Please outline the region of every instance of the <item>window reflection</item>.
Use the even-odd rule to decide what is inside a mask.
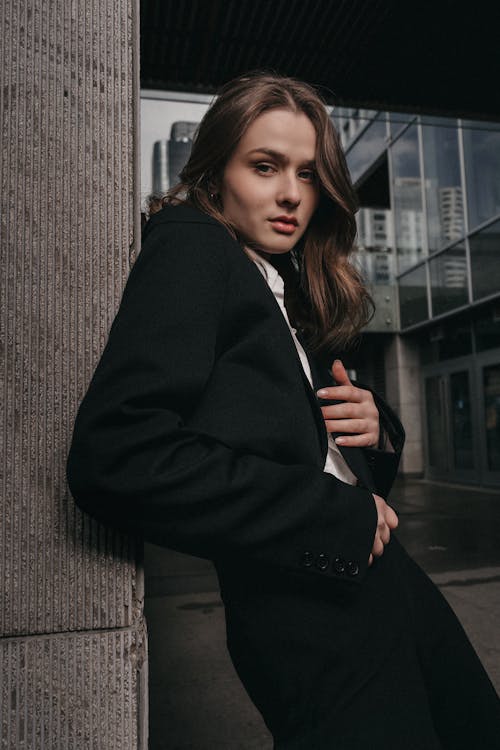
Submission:
[[[363,129],[380,114],[375,110],[341,107],[335,107],[331,115],[331,117],[338,131],[343,148],[348,149],[350,145]]]
[[[386,138],[386,124],[385,115],[383,117],[374,121],[366,130],[361,137],[352,147],[347,154],[347,162],[353,183],[355,183],[367,169],[385,150],[387,145]]]
[[[429,125],[422,128],[423,139],[424,163],[429,252],[434,252],[456,240],[462,238],[464,233],[463,196],[460,175],[458,143],[458,137],[456,128]]]
[[[366,282],[377,285],[389,285],[394,283],[395,270],[392,249],[394,245],[393,234],[392,211],[380,208],[362,207],[356,215],[358,234],[358,245],[355,260]]]
[[[461,244],[448,250],[429,261],[432,304],[433,317],[465,304],[468,302],[467,281],[467,268],[465,250],[465,246]]]
[[[408,123],[414,120],[416,116],[414,114],[410,114],[398,112],[389,112],[390,133],[392,138],[395,138],[401,130],[405,128]]]
[[[497,306],[489,306],[486,310],[481,312],[474,322],[474,326],[476,342],[476,347],[477,351],[482,351],[500,346],[500,308],[497,303]]]
[[[421,266],[414,270],[399,279],[399,291],[400,307],[401,327],[404,328],[424,320],[428,319],[428,312],[427,295],[425,266]]]
[[[391,148],[393,177],[394,203],[396,234],[396,241],[399,272],[403,271],[420,260],[423,253],[423,219],[417,126],[413,125],[395,143]]]
[[[500,126],[496,125],[497,130],[465,127],[463,131],[468,204],[469,225],[471,229],[488,220],[500,213]]]
[[[471,325],[467,320],[454,319],[446,323],[442,323],[427,330],[421,335],[420,344],[420,354],[422,364],[436,363],[445,360],[472,354],[472,336]]]
[[[479,299],[493,293],[500,291],[500,221],[497,221],[480,232],[470,238],[471,267],[473,294],[474,299]]]

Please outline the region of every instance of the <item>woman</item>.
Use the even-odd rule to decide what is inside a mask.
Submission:
[[[500,711],[497,696],[456,619],[436,589],[400,547],[392,533],[398,520],[386,501],[397,467],[404,434],[396,417],[378,397],[350,383],[343,367],[332,355],[350,343],[370,314],[369,299],[349,260],[355,234],[355,198],[338,140],[321,100],[309,86],[292,79],[258,73],[227,83],[201,124],[180,183],[145,227],[143,248],[132,271],[105,350],[78,415],[68,466],[68,479],[78,505],[102,521],[142,533],[147,540],[215,560],[226,610],[228,647],[238,673],[273,734],[276,748],[432,750],[436,748],[494,748],[500,732]],[[389,450],[379,450],[379,415]]]

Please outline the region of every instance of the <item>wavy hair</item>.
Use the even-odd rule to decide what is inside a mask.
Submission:
[[[187,202],[221,222],[237,240],[236,230],[225,218],[217,191],[226,165],[246,129],[263,113],[274,108],[283,108],[306,114],[316,130],[316,170],[320,188],[320,201],[307,229],[297,247],[292,252],[298,280],[294,297],[295,323],[301,328],[311,350],[324,352],[348,348],[373,314],[373,303],[358,272],[350,260],[356,236],[355,214],[358,205],[338,136],[321,97],[310,85],[292,78],[268,73],[256,72],[238,77],[225,84],[198,126],[189,160],[180,175],[180,182],[167,193],[160,204]]]

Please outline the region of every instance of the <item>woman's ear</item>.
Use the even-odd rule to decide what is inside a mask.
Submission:
[[[207,181],[208,194],[211,201],[213,201],[217,198],[219,190],[218,191],[218,186],[216,180],[212,177],[210,177]]]
[[[208,181],[207,185],[209,198],[212,203],[216,202],[221,203],[220,188],[220,184],[219,180],[212,176]]]

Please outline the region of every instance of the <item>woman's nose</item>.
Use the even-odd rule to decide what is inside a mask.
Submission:
[[[280,183],[276,201],[280,204],[289,204],[295,206],[299,204],[301,199],[299,183],[296,178],[284,175]]]

